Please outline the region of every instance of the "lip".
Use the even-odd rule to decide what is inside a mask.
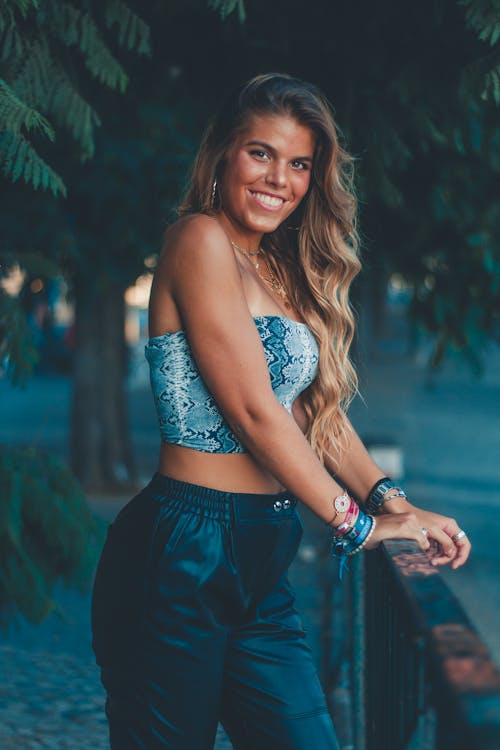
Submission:
[[[280,211],[287,199],[280,195],[260,190],[258,191],[252,190],[247,191],[262,209],[272,212]],[[266,203],[259,199],[259,195],[266,196],[280,201],[279,205],[272,206]]]

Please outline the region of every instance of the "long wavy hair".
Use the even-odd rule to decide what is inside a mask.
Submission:
[[[342,147],[330,104],[315,85],[283,74],[266,74],[255,77],[231,95],[208,126],[195,161],[187,192],[179,209],[181,215],[200,212],[214,215],[220,207],[214,189],[214,181],[223,173],[225,154],[253,115],[284,115],[311,129],[315,137],[315,148],[310,186],[306,195],[295,211],[273,232],[263,236],[262,246],[275,272],[286,288],[291,302],[315,335],[320,353],[318,374],[302,397],[308,420],[307,438],[322,462],[329,458],[335,468],[339,468],[340,458],[349,441],[349,430],[345,412],[357,389],[357,377],[349,357],[354,331],[354,319],[348,296],[350,284],[360,269],[356,223],[356,201],[353,190],[353,159]]]

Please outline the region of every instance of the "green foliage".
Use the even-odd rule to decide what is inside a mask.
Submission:
[[[500,0],[459,0],[459,4],[466,8],[465,16],[467,25],[474,30],[480,40],[489,46],[489,50],[482,60],[478,61],[474,64],[473,69],[483,76],[483,87],[481,95],[485,101],[491,96],[496,104],[500,106]]]
[[[107,0],[97,12],[80,8],[78,3],[55,0],[0,0],[0,57],[5,72],[0,83],[0,135],[3,146],[0,150],[0,165],[5,176],[14,181],[21,177],[34,188],[50,189],[55,195],[67,193],[63,180],[39,153],[45,139],[54,140],[56,127],[72,135],[79,158],[83,161],[93,156],[95,148],[95,129],[101,122],[94,107],[81,92],[79,68],[79,61],[95,80],[113,90],[124,92],[128,82],[128,76],[112,50],[106,35],[111,33],[119,47],[143,55],[150,55],[149,27],[122,0]],[[28,140],[27,135],[30,131],[40,142]],[[72,57],[67,54],[74,49],[76,54]]]
[[[0,133],[0,164],[3,163],[3,173],[15,183],[21,176],[26,183],[30,183],[36,190],[40,187],[51,190],[54,195],[62,194],[66,196],[66,188],[60,176],[40,157],[30,142],[24,138],[21,134],[11,130]]]
[[[40,622],[55,606],[52,596],[54,585],[60,581],[67,586],[75,586],[83,591],[88,587],[104,535],[103,526],[89,510],[80,487],[65,464],[59,459],[42,451],[23,448],[9,448],[2,445],[0,452],[0,557],[0,618],[4,621],[18,611],[33,623]]]
[[[149,26],[130,9],[122,0],[108,0],[105,7],[105,20],[107,28],[117,27],[119,45],[131,51],[135,50],[140,55],[150,55],[151,51]]]
[[[25,383],[38,359],[38,356],[32,334],[23,310],[18,299],[11,297],[0,287],[0,361],[6,369],[6,373],[15,385]]]
[[[246,15],[244,0],[209,0],[209,7],[219,11],[222,18],[224,19],[236,10],[237,10],[239,19],[242,23],[245,21]]]

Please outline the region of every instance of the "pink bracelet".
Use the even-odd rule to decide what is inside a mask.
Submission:
[[[353,525],[358,516],[359,512],[359,507],[352,497],[345,519],[338,527],[334,528],[333,533],[335,537],[343,534],[350,529]]]

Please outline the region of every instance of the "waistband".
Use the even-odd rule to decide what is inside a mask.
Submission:
[[[232,520],[261,519],[275,520],[292,515],[298,500],[293,494],[286,490],[274,494],[244,493],[227,492],[177,480],[156,472],[146,489],[157,501],[174,503],[178,509],[197,513],[201,515],[231,522]]]

